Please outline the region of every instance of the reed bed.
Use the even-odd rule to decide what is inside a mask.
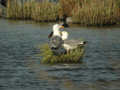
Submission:
[[[38,2],[33,1],[31,2],[26,2],[22,5],[21,5],[16,1],[18,0],[14,0],[14,2],[8,2],[7,12],[7,16],[8,18],[17,19],[28,19],[36,21],[49,21],[47,22],[53,21],[57,21],[55,20],[59,17],[60,18],[64,16],[64,15],[69,16],[71,16],[73,20],[73,23],[77,23],[83,25],[102,25],[100,26],[106,25],[119,24],[120,18],[120,0],[60,0],[58,1],[60,2],[56,3],[49,2],[46,0],[45,1],[40,3]]]
[[[32,17],[32,14],[34,6],[34,2],[28,2],[24,3],[23,7],[21,13],[22,11],[23,16],[21,17],[24,19],[29,19],[29,21]]]
[[[59,13],[61,9],[59,4],[52,3],[47,1],[45,1],[41,3],[35,2],[36,1],[30,2],[26,2],[22,5],[21,5],[17,2],[16,3],[15,1],[11,3],[10,1],[8,4],[7,13],[7,17],[10,19],[28,19],[36,21],[56,21],[56,19],[60,13]]]
[[[73,15],[72,14],[72,12],[71,12],[75,6],[77,2],[75,1],[77,0],[60,0],[59,2],[61,6],[63,14],[69,16]]]
[[[2,16],[2,9],[0,7],[0,19]]]
[[[35,2],[34,7],[32,11],[32,19],[36,21],[56,21],[56,19],[59,15],[60,9],[61,9],[59,4],[52,3],[45,1],[47,2],[40,3],[36,3]]]
[[[15,0],[12,2],[8,1],[7,8],[7,18],[12,19],[22,19],[23,17],[22,6],[19,5],[16,0]]]
[[[88,4],[88,2],[84,2],[81,7],[79,4],[77,5],[76,6],[72,12],[73,13],[72,15],[73,21],[74,23],[78,23],[82,25],[106,25],[118,24],[120,20],[120,9],[115,1],[116,0],[102,0],[100,1],[96,0],[92,0],[90,3],[90,0]]]
[[[70,52],[66,54],[56,55],[55,56],[49,47],[48,44],[46,44],[41,46],[40,45],[40,49],[41,53],[37,56],[42,56],[42,58],[41,63],[46,64],[53,64],[68,63],[81,63],[82,61],[81,60],[84,54],[84,47],[82,46],[73,51]]]

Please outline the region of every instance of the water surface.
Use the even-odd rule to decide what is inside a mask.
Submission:
[[[66,65],[54,65],[52,66],[48,65],[44,65],[40,63],[41,58],[37,56],[39,53],[39,48],[37,48],[43,44],[48,42],[47,36],[50,32],[53,24],[36,24],[28,22],[22,21],[17,22],[5,20],[1,19],[0,22],[0,90],[119,90],[120,88],[120,38],[120,32],[119,27],[115,27],[95,28],[89,28],[81,27],[77,26],[68,28],[66,29],[70,34],[69,38],[80,39],[89,41],[85,48],[86,51],[83,59],[83,63],[79,64]]]

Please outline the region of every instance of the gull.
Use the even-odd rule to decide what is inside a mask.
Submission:
[[[78,48],[78,47],[86,44],[86,42],[85,41],[75,40],[65,40],[63,46],[66,50],[68,52],[71,50]]]
[[[64,26],[59,24],[55,24],[54,26],[53,24],[53,30],[48,37],[51,38],[53,36],[57,36],[61,38],[62,40],[66,40],[68,37],[68,32],[66,31],[61,30],[64,29]]]
[[[57,47],[55,49],[61,48],[61,46],[68,52],[71,50],[75,49],[81,45],[83,45],[87,42],[83,41],[77,40],[68,40],[69,33],[68,32],[63,30],[64,26],[63,26],[59,24],[55,24],[54,26],[53,24],[53,29],[49,36],[48,35],[49,38],[53,37],[51,40],[53,45],[53,43],[56,44],[51,46]]]

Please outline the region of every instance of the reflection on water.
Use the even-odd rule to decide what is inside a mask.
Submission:
[[[70,38],[79,39],[81,38],[88,41],[88,43],[86,47],[86,52],[83,59],[83,63],[79,64],[73,64],[69,65],[65,64],[59,65],[44,65],[40,63],[40,58],[42,57],[38,57],[37,54],[39,54],[39,50],[38,46],[47,42],[48,41],[47,36],[51,30],[51,28],[52,24],[33,24],[33,22],[18,21],[16,22],[4,20],[0,20],[0,90],[82,90],[119,90],[120,86],[120,70],[119,72],[120,64],[120,38],[119,40],[120,32],[119,27],[115,27],[97,28],[87,28],[75,26],[67,29],[70,34]]]

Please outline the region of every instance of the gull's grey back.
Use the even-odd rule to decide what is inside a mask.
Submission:
[[[64,42],[61,37],[57,36],[53,36],[53,38],[52,36],[49,42],[49,45],[51,49],[53,48],[57,49],[57,48],[61,47]]]

